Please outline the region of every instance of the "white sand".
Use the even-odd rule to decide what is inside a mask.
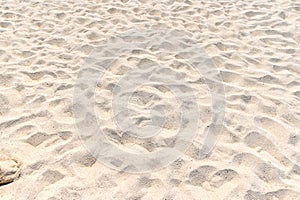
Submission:
[[[298,0],[250,1],[203,1],[175,0],[163,1],[130,0],[112,1],[105,0],[100,2],[70,1],[45,1],[41,3],[34,1],[27,2],[1,1],[0,15],[0,183],[8,183],[0,186],[0,199],[19,200],[92,199],[154,199],[178,200],[189,199],[262,199],[300,199],[300,34],[300,4]],[[72,106],[74,85],[80,68],[86,58],[98,44],[112,36],[119,34],[133,27],[156,26],[159,24],[188,32],[192,39],[200,42],[222,75],[226,98],[226,116],[223,129],[218,138],[217,144],[209,156],[199,160],[196,155],[203,137],[201,133],[210,123],[210,97],[206,87],[194,86],[199,89],[198,103],[201,109],[202,124],[198,135],[191,146],[180,159],[163,169],[141,174],[130,174],[110,169],[90,155],[79,139],[74,121]],[[96,90],[98,103],[95,108],[104,129],[113,132],[116,127],[110,117],[111,107],[108,102],[112,99],[109,85],[104,84]],[[143,91],[163,97],[168,97],[168,101],[152,98],[151,103],[168,103],[168,120],[164,126],[165,134],[173,134],[180,124],[175,119],[178,113],[176,100],[171,93],[163,94],[148,87],[143,87]],[[119,147],[131,151],[151,151],[151,145],[138,140],[115,135],[109,140]],[[109,69],[112,74],[119,75],[126,72],[126,63],[119,63]],[[133,59],[137,63],[144,58],[149,58],[146,53],[138,56],[128,55],[127,60]],[[186,66],[180,71],[192,79],[194,74]],[[151,56],[152,61],[158,62],[164,60],[164,56]]]

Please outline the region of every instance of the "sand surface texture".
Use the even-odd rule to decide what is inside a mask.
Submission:
[[[170,0],[164,1],[128,0],[104,1],[1,1],[0,14],[0,200],[54,200],[85,199],[160,200],[208,199],[285,200],[300,199],[300,4],[299,0],[215,1]],[[130,43],[149,41],[148,35],[122,38],[128,43],[126,53],[108,67],[94,91],[95,101],[93,107],[102,130],[108,141],[124,151],[143,154],[174,145],[174,136],[181,126],[188,126],[191,120],[179,120],[180,108],[176,92],[162,85],[144,85],[142,77],[133,77],[139,87],[128,98],[128,113],[114,112],[113,91],[119,80],[135,69],[145,70],[145,74],[165,82],[186,80],[179,85],[183,92],[190,88],[198,92],[188,106],[197,101],[200,116],[196,126],[198,130],[182,156],[161,169],[138,174],[132,174],[110,168],[90,153],[75,124],[73,98],[80,71],[85,64],[97,64],[93,59],[87,60],[97,48],[100,57],[113,57],[124,42],[112,39],[115,45],[98,48],[113,37],[134,29],[178,31],[176,37],[183,41],[182,50],[167,43],[168,38],[162,37],[144,48],[135,49]],[[199,75],[181,57],[188,56],[197,56],[198,51],[187,50],[192,45],[191,40],[203,49],[222,77],[226,104],[226,115],[214,149],[206,157],[199,157],[204,140],[204,133],[211,125],[214,112],[209,87],[203,81],[205,74]],[[137,129],[151,126],[150,122],[161,129],[154,139],[137,137],[141,132],[125,126],[131,122]],[[126,90],[121,90],[118,97],[127,96]],[[125,163],[117,161],[111,165],[119,166]],[[121,126],[129,132],[119,130]],[[118,128],[117,119],[121,120]],[[186,34],[180,38],[182,31]]]

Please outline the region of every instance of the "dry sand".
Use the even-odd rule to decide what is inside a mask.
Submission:
[[[0,171],[0,200],[35,199],[39,200],[72,199],[144,199],[184,200],[184,199],[244,199],[250,200],[278,199],[300,199],[300,33],[300,4],[298,0],[214,1],[171,0],[167,1],[126,0],[116,1],[43,1],[1,1],[0,20]],[[190,33],[192,38],[201,44],[220,72],[224,82],[226,102],[226,115],[223,129],[218,138],[217,144],[209,156],[198,160],[197,155],[202,138],[201,131],[210,124],[210,103],[207,88],[198,85],[199,92],[198,103],[201,107],[202,124],[198,135],[191,146],[182,157],[163,169],[141,174],[130,174],[110,169],[90,155],[79,139],[74,121],[72,106],[74,86],[81,66],[85,59],[102,41],[132,28],[147,26],[151,28],[159,24]],[[109,82],[96,89],[100,101],[94,106],[103,124],[102,128],[113,134],[111,141],[121,148],[133,149],[141,152],[151,150],[151,144],[116,134],[114,123],[110,118],[111,110],[111,89]],[[163,98],[151,98],[151,103],[164,103],[168,105],[168,119],[163,129],[172,134],[178,127],[178,122],[172,118],[178,114],[176,109],[177,103],[170,92],[166,94],[144,87],[145,93],[158,95]],[[121,63],[125,66],[116,65],[110,69],[112,74],[122,75],[126,70],[127,63]],[[147,52],[136,55],[125,57],[138,63],[144,58],[149,58]],[[180,71],[192,79],[193,75],[188,67],[182,67]],[[152,56],[152,61],[160,62],[164,57]],[[165,96],[172,100],[163,102]]]

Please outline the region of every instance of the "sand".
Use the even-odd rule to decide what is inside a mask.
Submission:
[[[295,0],[229,1],[202,1],[176,0],[162,1],[129,0],[105,1],[1,1],[0,22],[0,200],[108,199],[162,199],[166,200],[201,199],[244,199],[248,200],[281,199],[300,199],[300,16],[300,3]],[[83,138],[76,124],[76,113],[74,109],[74,90],[79,87],[78,82],[82,68],[86,63],[93,63],[93,59],[88,60],[95,50],[101,50],[100,56],[116,56],[121,44],[119,40],[115,39],[116,48],[106,49],[100,47],[114,37],[135,29],[160,30],[179,30],[178,41],[184,40],[183,50],[163,42],[169,38],[157,39],[157,44],[138,49],[132,48],[131,43],[148,41],[148,36],[126,38],[128,53],[110,66],[95,89],[95,111],[98,121],[110,142],[124,151],[145,154],[167,146],[172,146],[172,139],[182,124],[188,126],[191,120],[178,121],[179,105],[176,94],[161,85],[152,86],[142,85],[129,101],[130,118],[121,114],[114,117],[113,89],[118,79],[139,67],[146,71],[153,62],[162,65],[161,72],[171,76],[176,73],[176,77],[169,80],[184,80],[182,92],[189,86],[198,92],[187,107],[196,102],[199,107],[200,119],[194,127],[198,129],[187,148],[179,158],[160,169],[149,168],[148,172],[134,174],[109,166],[86,145],[85,138],[91,138],[97,144],[97,138],[89,137]],[[215,125],[211,120],[214,113],[209,88],[202,80],[206,75],[199,76],[180,56],[197,56],[200,52],[188,50],[195,43],[205,51],[208,61],[204,63],[212,62],[222,78],[224,89],[225,108],[220,110],[226,113],[214,147],[209,153],[202,157],[198,154],[205,143],[205,130]],[[149,118],[156,117],[156,125],[162,129],[161,134],[153,140],[138,138],[118,130],[117,118],[124,122],[120,127],[132,122],[140,128],[149,126]],[[164,74],[156,76],[167,83],[169,79]],[[161,108],[164,108],[165,122],[161,123]],[[152,106],[159,106],[151,113],[146,109]],[[159,50],[166,49],[173,53],[164,53]]]

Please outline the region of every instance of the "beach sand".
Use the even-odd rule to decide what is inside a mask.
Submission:
[[[105,0],[101,1],[1,1],[0,14],[0,154],[0,200],[20,200],[97,199],[147,200],[220,199],[233,200],[238,199],[255,200],[274,199],[283,200],[300,199],[300,4],[298,0],[216,1],[169,0],[165,1],[128,0],[114,1]],[[198,81],[194,86],[199,92],[197,99],[201,115],[201,126],[191,145],[178,160],[163,168],[145,173],[133,174],[111,169],[91,155],[80,139],[74,120],[73,104],[74,88],[81,66],[89,56],[102,42],[133,28],[145,27],[155,30],[159,25],[189,33],[189,37],[201,45],[222,76],[226,100],[225,119],[214,149],[204,158],[197,157],[199,146],[203,141],[203,131],[211,122],[212,117],[210,95],[207,87]],[[120,134],[116,129],[115,121],[111,117],[112,85],[116,77],[124,75],[130,66],[146,64],[149,60],[167,65],[166,56],[157,56],[146,51],[131,49],[133,53],[124,58],[126,62],[117,63],[107,70],[111,75],[95,90],[97,102],[95,108],[102,129],[106,130],[109,140],[118,147],[130,151],[147,152],[155,150],[152,143]],[[133,103],[133,109],[138,113],[148,106],[157,104],[166,105],[167,117],[163,128],[166,134],[172,135],[181,124],[175,120],[178,113],[178,103],[171,92],[143,86],[144,97],[151,97],[145,104]],[[197,80],[197,76],[178,59],[171,62],[177,63],[171,72],[183,73],[189,81]],[[143,122],[145,117],[137,113],[134,120]],[[156,48],[165,48],[161,42]]]

